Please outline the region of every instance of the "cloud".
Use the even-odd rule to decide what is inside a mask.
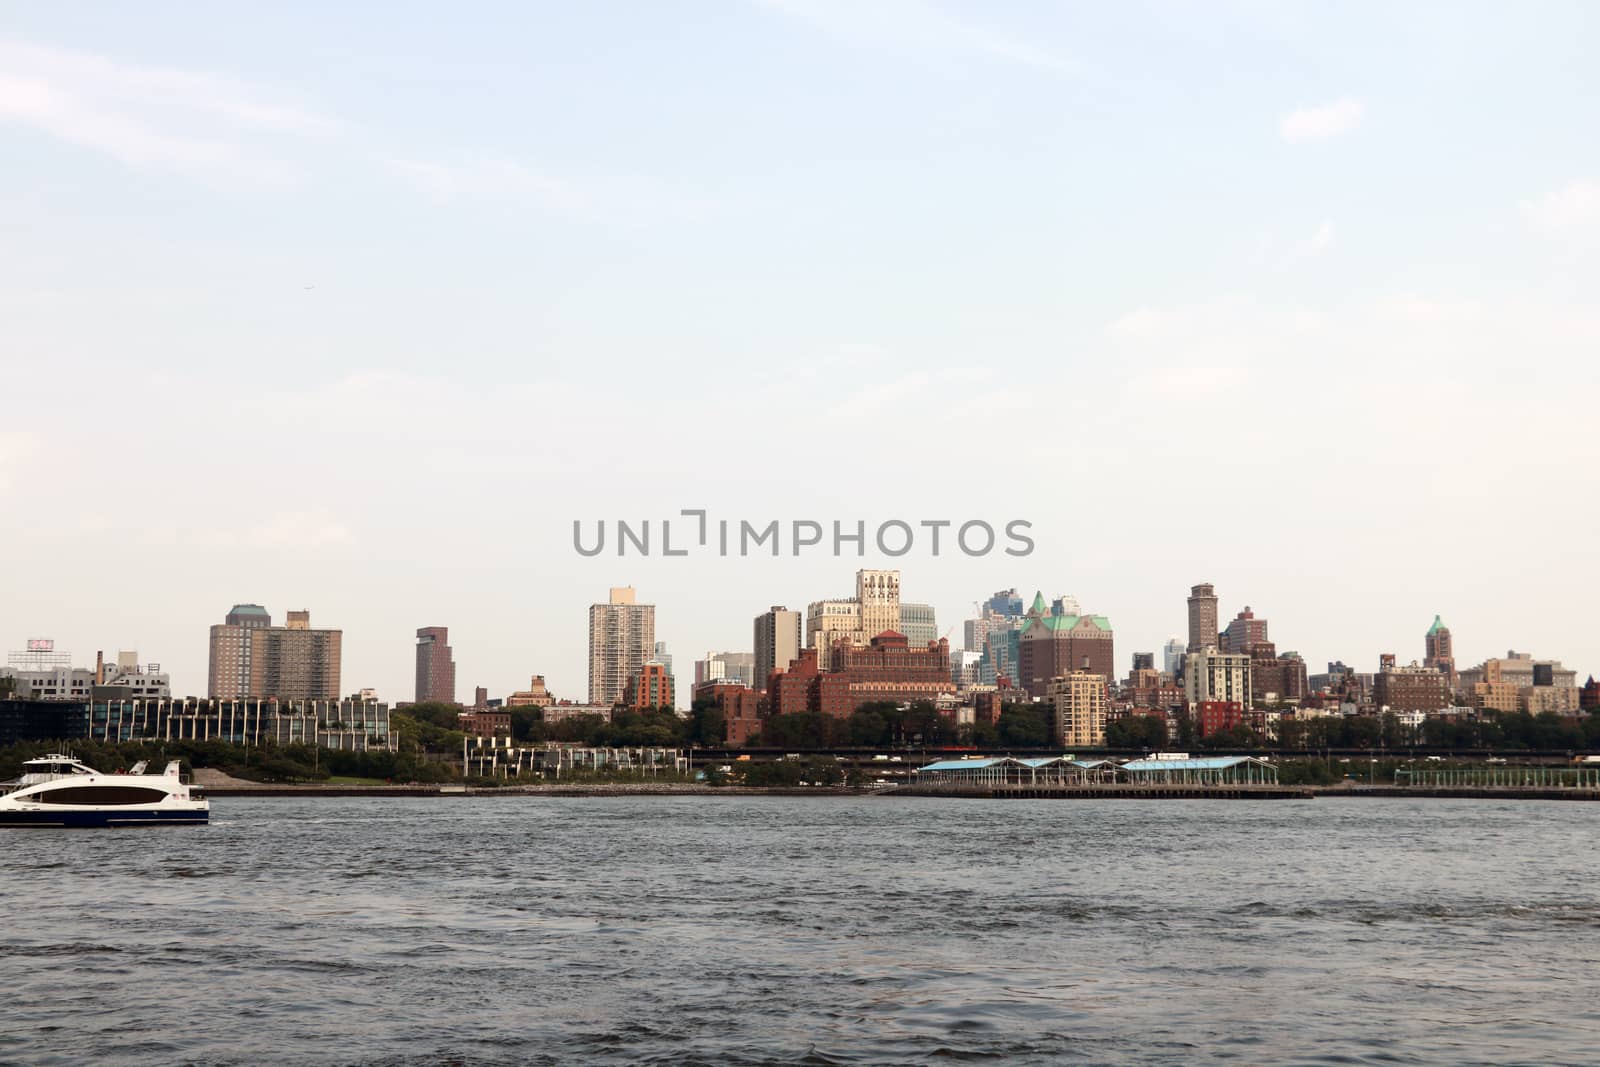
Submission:
[[[1349,96],[1325,105],[1293,111],[1280,120],[1280,132],[1285,141],[1292,143],[1323,140],[1349,133],[1359,126],[1364,116],[1364,104],[1359,100]]]
[[[104,153],[133,168],[233,175],[279,182],[293,176],[267,141],[276,137],[327,137],[339,132],[337,121],[301,108],[249,83],[211,73],[124,64],[95,54],[46,47],[0,37],[0,120],[31,128],[62,141]]]
[[[1061,56],[1032,42],[946,13],[920,0],[877,0],[868,4],[845,0],[757,0],[764,7],[811,24],[836,37],[854,45],[906,49],[926,54],[969,55],[1041,70],[1068,71],[1073,66]]]
[[[1554,190],[1535,200],[1524,200],[1519,206],[1522,216],[1533,228],[1546,233],[1556,234],[1600,226],[1600,181],[1585,179],[1575,179],[1559,189]]]

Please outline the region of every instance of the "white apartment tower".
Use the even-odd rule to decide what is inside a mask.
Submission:
[[[634,587],[612,587],[607,604],[592,604],[589,614],[589,704],[609,707],[621,701],[628,682],[655,653],[655,606],[637,604]]]

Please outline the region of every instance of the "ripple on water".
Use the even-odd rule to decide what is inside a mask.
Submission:
[[[1163,1063],[1454,1064],[1589,1062],[1600,1037],[1600,1017],[1579,977],[1597,972],[1600,858],[1571,844],[1591,833],[1589,805],[1365,801],[1360,804],[1040,804],[804,798],[220,800],[212,827],[160,835],[35,832],[28,863],[11,866],[0,951],[6,1006],[0,1060],[27,1063],[693,1064]]]

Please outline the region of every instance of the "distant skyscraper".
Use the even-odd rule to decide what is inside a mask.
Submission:
[[[1424,666],[1438,670],[1453,682],[1456,675],[1452,634],[1448,627],[1443,624],[1440,616],[1436,616],[1425,636],[1425,651]]]
[[[1106,616],[1050,614],[1042,595],[1037,595],[1019,635],[1017,683],[1035,697],[1048,698],[1051,679],[1080,671],[1099,676],[1103,681],[1114,676],[1114,634]]]
[[[1194,586],[1188,599],[1188,653],[1199,652],[1218,646],[1218,601],[1213,585],[1206,583]]]
[[[768,611],[754,619],[754,679],[750,687],[765,690],[769,677],[775,669],[785,669],[798,658],[802,644],[802,612],[792,611],[781,605],[774,605]]]
[[[629,682],[655,653],[655,606],[636,604],[634,587],[615,587],[610,590],[609,604],[592,604],[589,613],[589,704],[611,706],[621,702]]]
[[[419,703],[430,702],[456,703],[456,675],[452,649],[448,642],[448,627],[425,627],[416,631],[415,666],[415,701]]]
[[[820,669],[829,670],[837,667],[835,645],[842,640],[856,646],[867,646],[872,638],[886,631],[898,631],[901,625],[900,574],[898,570],[862,569],[856,573],[856,597],[846,600],[828,600],[813,602],[808,606],[807,645],[817,649]]]
[[[1186,650],[1184,642],[1179,637],[1172,637],[1165,645],[1163,651],[1163,672],[1176,677],[1182,670]]]
[[[1257,619],[1250,607],[1246,606],[1228,626],[1221,636],[1218,645],[1221,651],[1240,653],[1249,653],[1255,645],[1269,642],[1267,619]]]
[[[339,700],[342,631],[311,629],[309,611],[290,611],[284,627],[272,627],[269,615],[259,605],[236,605],[226,618],[234,621],[210,627],[209,696],[227,698],[278,698],[282,700]]]
[[[1136,672],[1143,670],[1155,670],[1155,653],[1151,652],[1134,653],[1132,661],[1132,670]]]
[[[901,602],[900,607],[900,619],[899,630],[906,636],[909,647],[920,648],[939,639],[934,608],[930,605]]]
[[[1060,594],[1051,601],[1051,614],[1056,616],[1071,615],[1075,616],[1081,614],[1081,609],[1077,598],[1068,594]]]
[[[718,680],[734,683],[757,689],[762,687],[754,684],[755,672],[755,654],[746,652],[708,652],[705,658],[695,662],[695,687]]]

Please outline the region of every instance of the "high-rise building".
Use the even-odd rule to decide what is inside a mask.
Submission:
[[[859,646],[868,644],[873,637],[888,631],[900,632],[900,575],[898,570],[861,569],[856,576],[856,596],[847,600],[827,600],[810,603],[807,614],[807,646],[818,649],[820,668],[825,671],[834,668],[838,657],[835,649],[842,643]]]
[[[740,684],[752,689],[760,689],[754,683],[755,675],[755,654],[746,652],[708,652],[705,658],[695,662],[695,687],[717,680]]]
[[[1437,615],[1425,635],[1425,654],[1423,666],[1441,671],[1453,684],[1456,673],[1453,651],[1453,637],[1448,627],[1443,624],[1441,616]]]
[[[237,605],[225,618],[234,621],[210,627],[208,695],[224,699],[339,700],[340,689],[342,631],[311,628],[309,611],[289,611],[286,626],[274,627],[266,610],[257,605]]]
[[[1075,671],[1049,680],[1048,697],[1053,707],[1053,735],[1056,742],[1066,748],[1103,746],[1105,739],[1106,705],[1106,676],[1080,671]]]
[[[1218,645],[1219,651],[1249,654],[1255,644],[1269,642],[1267,619],[1257,619],[1250,607],[1246,606],[1228,626],[1220,636]]]
[[[1184,642],[1179,637],[1172,637],[1165,645],[1163,649],[1163,672],[1174,677],[1178,676],[1182,671],[1186,650]]]
[[[774,670],[785,669],[798,657],[802,644],[802,612],[788,610],[784,605],[774,605],[766,612],[754,619],[753,631],[754,641],[754,676],[750,685],[752,689],[764,690]]]
[[[622,701],[629,682],[655,653],[655,606],[637,604],[635,590],[632,586],[611,588],[608,603],[591,605],[589,612],[589,704],[610,706]]]
[[[1212,584],[1204,583],[1192,587],[1188,602],[1188,643],[1186,651],[1192,653],[1202,652],[1209,648],[1219,648],[1218,622],[1218,599]]]
[[[1247,654],[1251,657],[1251,694],[1256,706],[1283,704],[1299,705],[1310,692],[1305,661],[1297,652],[1289,651],[1280,656],[1276,652],[1275,645],[1269,641],[1258,641],[1251,645]]]
[[[623,698],[624,703],[635,709],[660,708],[675,708],[674,680],[668,665],[652,659],[642,664],[626,685]]]
[[[1051,614],[1058,616],[1069,615],[1076,616],[1081,614],[1080,604],[1076,597],[1069,594],[1058,594],[1051,602]]]
[[[446,627],[425,627],[416,631],[415,666],[415,699],[417,703],[431,702],[456,703],[456,669]]]
[[[1051,614],[1041,594],[1037,594],[1019,634],[1018,656],[1019,684],[1037,698],[1048,697],[1051,679],[1080,670],[1107,680],[1115,675],[1113,636],[1111,625],[1105,616]]]
[[[1155,671],[1155,652],[1135,652],[1132,659],[1132,672]]]
[[[1213,701],[1238,703],[1243,709],[1251,707],[1251,656],[1240,653],[1220,653],[1213,647],[1202,651],[1187,653],[1184,668],[1184,690],[1186,699],[1191,706]]]
[[[900,609],[899,631],[904,634],[909,645],[913,647],[922,647],[938,640],[939,635],[933,606],[926,604],[917,604],[901,602]]]

